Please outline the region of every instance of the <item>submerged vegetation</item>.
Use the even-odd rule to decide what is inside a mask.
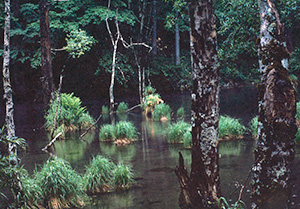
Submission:
[[[240,123],[239,119],[232,118],[228,116],[221,116],[219,122],[219,138],[224,139],[231,139],[242,138],[246,131],[246,127]]]
[[[86,129],[94,123],[94,119],[90,116],[86,109],[86,107],[82,107],[82,101],[72,93],[68,94],[62,93],[58,103],[57,99],[55,99],[50,102],[49,110],[45,116],[46,122],[45,126],[48,131],[52,130],[55,128],[57,128],[54,134],[58,134],[59,132],[63,132],[63,134],[67,133],[67,132],[71,131]]]

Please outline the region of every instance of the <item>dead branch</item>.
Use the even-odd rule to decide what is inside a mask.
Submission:
[[[80,135],[80,139],[82,139],[82,137],[86,135],[90,130],[90,129],[96,125],[102,116],[102,114],[100,114],[96,121],[95,122],[95,123],[90,126],[84,133]]]
[[[128,112],[129,112],[134,109],[141,106],[139,105],[141,104],[138,104],[132,107],[125,111]]]
[[[62,135],[62,132],[58,133],[55,137],[55,138],[52,139],[49,144],[48,144],[41,150],[44,151],[48,150],[48,148],[52,146],[55,141]]]

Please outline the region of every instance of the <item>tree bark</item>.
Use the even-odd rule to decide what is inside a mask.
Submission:
[[[192,1],[190,5],[191,48],[193,76],[192,105],[192,140],[193,138],[191,173],[189,179],[183,175],[179,179],[181,185],[180,206],[183,208],[218,208],[217,203],[220,193],[220,185],[218,161],[219,157],[217,144],[218,136],[219,108],[219,72],[218,57],[216,49],[216,21],[214,11],[213,0],[206,0],[204,1]],[[177,173],[185,173],[182,168],[185,166],[179,166],[176,170]]]
[[[153,23],[152,34],[152,52],[155,58],[157,54],[157,0],[153,0],[152,8],[153,14],[152,19]]]
[[[175,26],[175,64],[178,65],[180,64],[180,33],[179,29],[178,16],[178,12],[176,12],[176,18],[177,18]]]
[[[278,204],[285,204],[288,198],[289,183],[291,168],[291,163],[294,157],[294,140],[297,129],[295,118],[296,108],[296,99],[295,90],[288,73],[288,61],[289,53],[286,47],[284,25],[280,22],[279,15],[272,0],[258,0],[260,11],[261,22],[260,37],[258,52],[260,63],[260,69],[263,75],[262,82],[258,89],[259,91],[259,114],[258,137],[257,146],[255,150],[255,163],[253,169],[252,192],[252,208],[265,208],[269,201]],[[275,190],[276,193],[281,192],[286,195],[278,199],[274,195]]]
[[[55,89],[54,87],[53,78],[52,64],[51,53],[51,42],[50,35],[49,18],[48,13],[49,15],[49,9],[48,0],[40,0],[39,4],[40,16],[40,20],[41,52],[41,65],[42,73],[43,77],[41,78],[43,91],[43,100],[44,106],[47,110],[50,100],[53,99],[53,93]]]

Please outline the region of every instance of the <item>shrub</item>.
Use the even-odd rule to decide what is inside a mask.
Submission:
[[[113,141],[115,139],[114,130],[115,129],[113,125],[108,124],[104,124],[106,125],[103,125],[100,131],[99,136],[100,141]]]
[[[238,119],[235,119],[228,116],[222,116],[220,117],[219,126],[219,137],[222,138],[226,137],[235,138],[242,136],[245,132],[246,131],[246,127],[241,124]]]
[[[90,116],[86,109],[86,107],[81,106],[82,102],[81,102],[80,98],[76,97],[73,93],[70,94],[62,93],[58,107],[57,109],[57,99],[50,101],[50,104],[49,109],[45,117],[46,121],[45,127],[49,130],[53,129],[55,116],[56,116],[56,112],[58,112],[56,120],[56,126],[58,127],[65,132],[70,131],[77,130],[82,128],[84,129],[93,124],[94,122],[93,118]]]
[[[116,124],[114,134],[116,139],[128,139],[132,140],[136,138],[137,136],[137,131],[133,124],[131,122],[125,121],[121,121]]]
[[[185,113],[185,111],[183,107],[180,107],[177,111],[177,118],[183,118],[183,117]]]
[[[171,109],[169,105],[162,103],[163,104],[159,104],[154,107],[153,114],[153,120],[158,121],[162,119],[164,117],[168,120],[170,120],[171,116],[170,117],[171,111]]]
[[[125,189],[129,187],[132,182],[133,184],[134,180],[134,174],[132,169],[130,165],[124,165],[123,163],[119,163],[115,168],[113,172],[113,176],[112,180],[113,184],[116,188],[120,188]]]
[[[119,113],[125,113],[128,109],[128,104],[124,102],[121,102],[118,106],[118,107],[116,112]]]
[[[154,92],[157,90],[150,86],[149,86],[145,88],[145,100],[143,104],[143,108],[145,112],[146,116],[149,113],[153,114],[152,113],[156,105],[157,105],[164,102],[161,98],[161,96],[157,93]]]
[[[51,208],[76,207],[83,206],[83,201],[84,193],[82,185],[82,177],[74,170],[72,168],[70,164],[62,159],[56,158],[55,160],[47,161],[43,166],[39,172],[35,171],[35,178],[37,185],[41,188],[41,192],[42,198],[49,206]]]
[[[187,131],[184,135],[184,147],[187,148],[191,148],[192,146],[192,135],[191,131]]]
[[[249,126],[251,132],[253,137],[256,139],[258,131],[258,116],[255,117],[250,121]]]
[[[102,114],[105,115],[109,113],[109,108],[105,105],[103,105],[102,108]]]
[[[183,121],[180,121],[176,123],[172,125],[171,124],[168,134],[168,142],[171,143],[180,143],[184,142],[184,137],[186,133],[191,131],[191,125]],[[187,138],[189,137],[187,136],[186,136]]]
[[[86,168],[86,172],[83,178],[84,182],[84,186],[88,192],[94,193],[105,192],[109,191],[110,190],[110,186],[109,185],[113,176],[112,172],[116,166],[115,165],[115,164],[108,159],[100,155],[99,155],[95,157],[94,156],[92,160]]]

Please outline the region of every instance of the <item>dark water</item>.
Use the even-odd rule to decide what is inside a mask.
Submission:
[[[178,151],[182,152],[188,171],[191,163],[191,151],[184,149],[183,145],[176,145],[167,143],[166,133],[169,123],[154,122],[143,118],[141,112],[136,110],[131,113],[126,115],[117,116],[117,120],[122,120],[126,119],[132,121],[136,126],[140,134],[140,140],[132,144],[125,147],[118,147],[112,144],[99,142],[98,131],[89,134],[84,137],[85,141],[79,140],[79,134],[75,134],[62,141],[55,142],[55,147],[54,154],[69,161],[78,172],[84,173],[85,167],[93,156],[100,154],[111,158],[116,162],[122,161],[126,163],[131,163],[135,172],[136,186],[128,191],[121,193],[112,193],[94,197],[92,203],[84,208],[96,209],[97,208],[179,208],[178,203],[178,198],[180,191],[179,184],[174,173],[174,169],[178,163]],[[250,192],[249,180],[245,181],[254,160],[253,152],[254,142],[250,135],[243,140],[237,141],[220,142],[220,170],[222,194],[229,200],[237,200],[240,190],[238,186],[245,183],[246,187],[243,193],[242,199],[249,205],[249,190]],[[49,155],[41,150],[48,142],[48,135],[41,129],[42,123],[42,110],[40,105],[28,104],[16,105],[16,124],[18,136],[26,138],[28,141],[29,147],[26,153],[21,154],[22,163],[27,170],[32,173],[36,166],[40,165],[48,159]],[[255,88],[247,87],[228,90],[223,90],[220,97],[221,103],[221,114],[226,114],[237,118],[241,118],[243,123],[247,124],[253,116],[257,114],[257,93]],[[169,104],[175,113],[179,107],[184,106],[187,113],[190,112],[190,94],[180,94],[164,96],[162,97]],[[294,208],[300,208],[298,197],[300,183],[298,179],[299,173],[298,169],[295,169],[293,176],[293,183],[292,200],[294,202]],[[91,102],[85,102],[89,111],[96,118],[100,113],[103,102],[99,101],[93,101]],[[299,154],[297,154],[294,164],[295,168],[300,168]],[[103,118],[99,125],[109,122],[110,118]],[[128,100],[131,106],[135,105],[138,100]],[[185,120],[188,122],[190,117],[188,113]],[[4,110],[0,115],[4,117]],[[283,207],[277,206],[278,209]]]

